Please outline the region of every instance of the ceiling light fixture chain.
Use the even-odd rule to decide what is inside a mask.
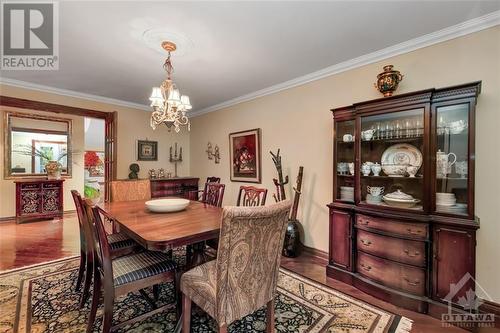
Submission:
[[[188,95],[181,95],[172,79],[172,75],[174,68],[171,61],[171,53],[176,50],[176,45],[169,41],[163,41],[162,46],[168,53],[168,55],[163,66],[167,74],[167,79],[163,81],[160,87],[154,87],[150,96],[151,106],[153,108],[153,112],[151,116],[151,128],[156,129],[160,124],[165,124],[170,131],[172,126],[177,134],[180,130],[180,126],[187,125],[188,131],[190,130],[190,124],[189,119],[185,113],[192,108]]]

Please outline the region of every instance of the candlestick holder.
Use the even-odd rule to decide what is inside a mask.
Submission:
[[[178,155],[177,143],[175,143],[175,150],[173,153],[173,148],[174,147],[170,146],[170,156],[169,161],[172,163],[174,163],[174,170],[175,170],[174,174],[174,178],[176,178],[178,177],[177,170],[177,164],[180,162],[182,162],[182,147],[180,147],[179,153]]]

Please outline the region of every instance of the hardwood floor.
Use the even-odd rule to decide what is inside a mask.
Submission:
[[[66,214],[63,219],[58,219],[20,224],[10,221],[0,223],[0,271],[17,268],[75,255],[79,255],[79,235],[77,218],[75,214]],[[428,316],[403,309],[377,299],[349,285],[326,277],[324,260],[305,253],[296,259],[282,258],[282,266],[304,276],[333,288],[341,292],[386,310],[409,318],[414,321],[412,331],[416,333],[450,332],[467,332],[454,327],[450,328],[441,327],[441,321]],[[482,329],[476,332],[486,333],[491,332],[499,333],[500,329]]]

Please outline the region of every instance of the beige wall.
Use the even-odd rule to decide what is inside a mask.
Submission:
[[[169,133],[165,127],[161,127],[155,131],[150,128],[149,121],[150,113],[146,111],[116,106],[109,104],[31,90],[4,85],[0,85],[0,95],[40,101],[107,112],[118,111],[117,140],[118,147],[117,156],[117,178],[127,178],[129,172],[128,168],[129,164],[135,162],[139,164],[141,168],[139,176],[146,179],[150,168],[163,168],[168,172],[173,172],[173,165],[168,160],[168,148],[176,142],[187,152],[189,151],[189,134],[186,130],[177,134],[173,131]],[[15,187],[13,181],[3,179],[3,168],[4,136],[0,135],[0,151],[2,155],[0,162],[2,177],[0,181],[0,218],[15,216]],[[83,190],[83,153],[75,158],[82,161],[73,166],[73,177],[65,182],[65,210],[73,210],[74,206],[70,194],[71,189]],[[136,139],[146,139],[158,141],[158,161],[136,161]],[[84,139],[84,126],[83,117],[75,116],[73,123],[73,143],[76,150],[83,151]],[[184,160],[179,166],[179,175],[185,176],[189,175],[189,153],[183,156]],[[0,130],[3,134],[3,111],[7,108],[0,108],[2,120]],[[31,112],[27,110],[19,109],[20,112]],[[60,117],[69,117],[67,114]],[[47,113],[53,116],[55,114]],[[41,112],[31,111],[36,113]]]
[[[262,128],[263,185],[273,192],[272,178],[276,175],[268,150],[282,149],[284,172],[294,181],[299,165],[304,165],[304,182],[299,217],[305,228],[304,242],[308,246],[327,251],[328,247],[328,214],[326,206],[332,200],[332,117],[329,109],[382,96],[372,87],[376,76],[381,70],[383,65],[392,64],[406,75],[398,91],[399,94],[433,87],[444,87],[479,80],[483,81],[482,90],[477,107],[476,180],[476,213],[481,219],[481,228],[478,233],[477,260],[477,280],[496,301],[500,301],[500,268],[498,264],[500,225],[498,218],[500,214],[500,178],[497,173],[500,162],[498,129],[500,124],[500,26],[476,33],[332,76],[310,83],[194,118],[191,136],[191,173],[203,177],[211,175],[221,176],[227,186],[224,201],[225,205],[235,204],[239,183],[233,183],[229,181],[228,133],[255,128]],[[219,145],[221,152],[221,165],[208,160],[205,152],[208,141]]]

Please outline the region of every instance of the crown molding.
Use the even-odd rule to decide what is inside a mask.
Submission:
[[[499,25],[500,25],[500,11],[496,11],[486,15],[475,18],[444,29],[409,40],[374,52],[336,64],[291,80],[287,81],[244,95],[223,102],[206,108],[190,112],[190,116],[194,117],[219,110],[228,107],[298,86],[330,76],[399,55],[453,39],[476,32]]]
[[[48,86],[12,79],[2,77],[0,80],[0,84],[32,90],[64,96],[76,98],[113,105],[136,109],[147,111],[152,110],[149,106],[131,102],[96,95],[77,92],[75,91]]]

